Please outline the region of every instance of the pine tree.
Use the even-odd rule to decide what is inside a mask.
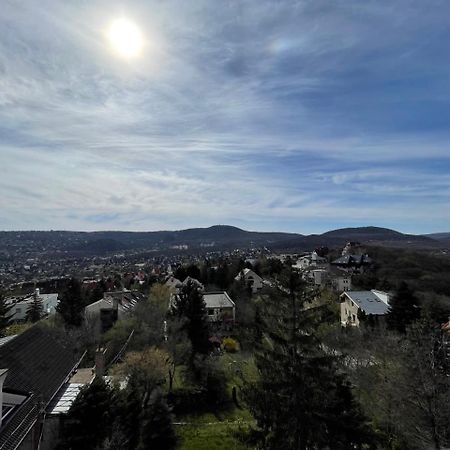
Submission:
[[[163,449],[170,450],[175,448],[176,444],[176,437],[172,421],[172,416],[169,408],[160,390],[156,389],[153,393],[148,406],[144,409],[141,421],[141,433],[140,444],[137,450],[158,449]]]
[[[70,326],[79,327],[83,321],[85,304],[82,295],[80,282],[73,277],[68,283],[57,306],[56,310],[62,317],[66,325]]]
[[[67,450],[76,450],[93,449],[101,445],[111,434],[112,414],[113,410],[114,396],[113,390],[105,383],[101,377],[96,377],[92,383],[88,386],[83,388],[73,403],[66,416],[63,431],[63,437],[59,448]]]
[[[211,345],[209,341],[209,327],[205,302],[201,291],[194,281],[189,280],[187,284],[182,287],[180,292],[177,297],[173,306],[173,313],[179,317],[184,317],[187,319],[185,323],[184,328],[192,345],[192,356],[198,354],[205,355],[209,353],[211,349]]]
[[[386,322],[389,329],[402,333],[406,333],[406,327],[416,320],[420,317],[420,310],[418,306],[418,300],[405,282],[402,282],[395,294],[390,301],[389,311],[386,317]]]
[[[29,305],[26,312],[26,320],[34,323],[40,320],[43,315],[43,305],[41,297],[35,293],[34,295],[33,293],[33,299],[31,303]]]
[[[13,307],[13,305],[7,305],[4,297],[2,293],[0,293],[0,337],[4,337],[5,335],[5,331],[8,326],[10,323],[12,315],[10,312]]]
[[[309,448],[358,449],[371,442],[373,436],[359,407],[354,400],[350,386],[338,368],[336,357],[326,351],[317,337],[317,328],[328,312],[325,308],[307,308],[306,303],[311,297],[298,274],[290,272],[285,279],[286,285],[265,304],[260,316],[260,334],[262,338],[258,345],[255,358],[259,374],[257,382],[246,382],[243,393],[250,410],[257,422],[257,427],[252,436],[260,448],[305,450]]]

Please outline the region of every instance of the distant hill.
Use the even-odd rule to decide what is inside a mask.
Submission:
[[[429,237],[417,235],[404,234],[397,231],[385,228],[372,227],[344,228],[330,231],[319,235],[314,235],[304,236],[275,244],[278,249],[288,249],[309,250],[321,246],[327,246],[331,247],[342,246],[351,241],[358,242],[362,244],[369,244],[390,247],[415,248],[431,248],[440,247],[441,243]]]
[[[156,251],[160,252],[184,249],[197,252],[223,250],[231,250],[237,248],[265,247],[274,251],[298,251],[311,250],[319,246],[338,247],[350,241],[356,241],[360,243],[391,247],[416,248],[436,248],[450,246],[450,233],[439,233],[435,235],[423,236],[404,234],[394,230],[376,227],[343,228],[321,234],[303,235],[295,233],[261,232],[246,231],[233,226],[223,225],[216,225],[206,228],[195,228],[173,231],[135,232],[109,231],[91,232],[45,231],[0,232],[0,253],[8,258],[18,254],[27,254],[31,256],[38,253],[57,256],[62,253],[75,256],[84,255],[108,254],[126,251]]]
[[[445,245],[450,247],[450,232],[444,232],[440,233],[436,233],[424,235],[424,236],[438,241]]]

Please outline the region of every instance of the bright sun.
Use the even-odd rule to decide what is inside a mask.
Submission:
[[[110,26],[108,32],[108,39],[113,49],[121,56],[127,58],[132,58],[137,56],[141,53],[143,45],[143,37],[141,32],[135,23],[124,18],[120,18],[113,21]]]

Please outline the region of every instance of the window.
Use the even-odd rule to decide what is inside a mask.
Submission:
[[[208,311],[208,315],[210,316],[214,314],[214,311],[210,309]]]

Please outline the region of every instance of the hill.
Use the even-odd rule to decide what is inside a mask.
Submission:
[[[446,246],[450,247],[450,232],[444,232],[440,233],[436,233],[424,235],[424,236],[438,241]]]
[[[36,254],[57,255],[66,254],[70,256],[110,254],[116,252],[128,252],[181,250],[200,252],[212,250],[230,250],[238,248],[265,247],[273,251],[303,251],[322,246],[335,247],[341,246],[350,241],[355,241],[365,244],[406,248],[438,248],[450,246],[450,233],[441,233],[437,235],[423,236],[404,234],[394,230],[376,227],[345,228],[334,230],[321,234],[304,235],[293,233],[247,231],[236,227],[225,225],[217,225],[206,228],[195,228],[173,231],[134,232],[112,231],[86,232],[58,231],[38,231],[0,232],[0,256],[10,260],[17,254],[32,256]]]
[[[278,249],[287,249],[309,250],[317,247],[324,246],[333,247],[345,245],[349,241],[359,242],[362,244],[368,244],[389,247],[414,248],[436,248],[441,246],[441,243],[429,237],[416,235],[406,234],[386,228],[370,227],[344,228],[330,231],[319,235],[311,235],[284,241],[277,243],[274,247]]]

